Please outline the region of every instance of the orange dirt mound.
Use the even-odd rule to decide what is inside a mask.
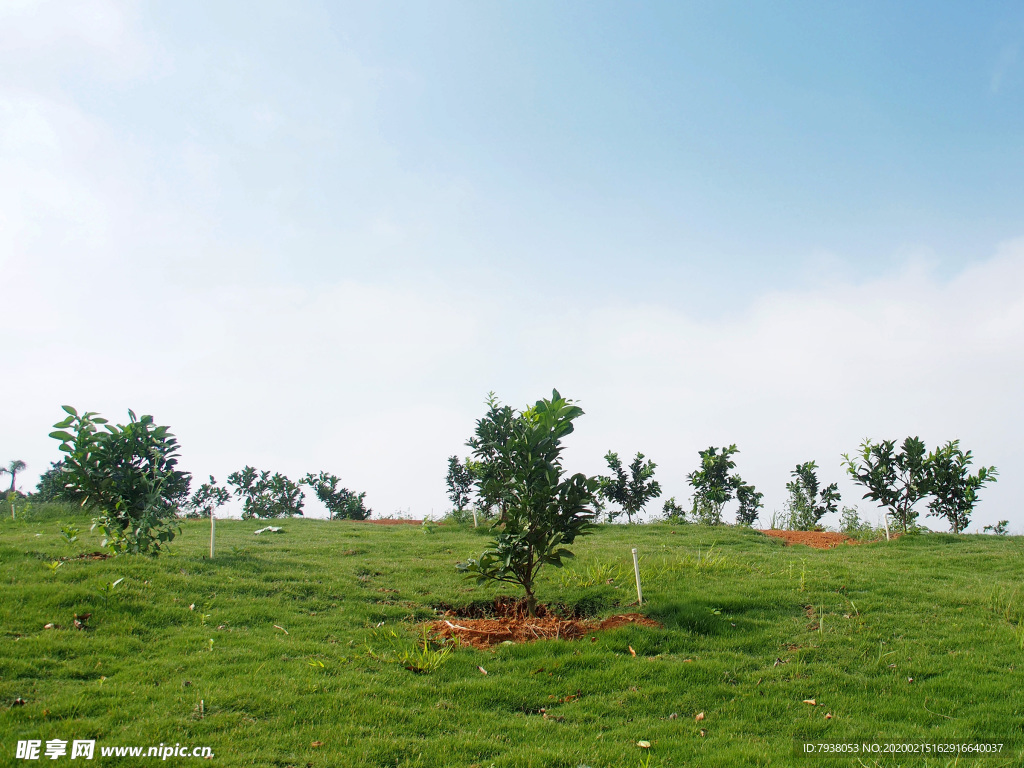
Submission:
[[[802,544],[816,548],[831,549],[843,543],[855,542],[853,538],[845,534],[833,532],[815,531],[762,530],[760,532],[766,535],[784,539],[787,545]]]
[[[381,519],[374,519],[354,521],[351,522],[356,522],[380,525],[402,525],[406,524],[415,525],[423,525],[423,520],[388,518],[383,518]]]
[[[458,639],[460,643],[480,648],[488,648],[507,641],[519,643],[545,639],[561,639],[572,640],[579,639],[593,632],[612,629],[631,624],[660,628],[660,623],[639,614],[628,614],[611,617],[600,621],[588,621],[572,619],[562,619],[549,615],[533,618],[519,617],[509,617],[478,619],[462,619],[455,617],[432,622],[428,625],[432,633],[443,638]]]

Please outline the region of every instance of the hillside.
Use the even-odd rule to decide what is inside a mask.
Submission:
[[[214,765],[307,766],[654,766],[817,765],[820,759],[797,756],[797,744],[810,742],[1002,742],[1000,757],[959,759],[958,766],[1024,763],[1024,593],[1024,541],[1014,538],[929,534],[824,551],[788,545],[750,530],[688,526],[607,526],[578,542],[571,567],[543,575],[539,599],[577,618],[640,611],[663,628],[628,625],[582,638],[499,645],[491,651],[459,647],[428,674],[415,674],[396,662],[398,652],[415,649],[417,626],[447,607],[484,606],[504,591],[478,586],[456,574],[455,562],[480,552],[487,538],[474,530],[286,519],[283,535],[252,535],[266,522],[220,521],[217,559],[208,559],[208,523],[189,521],[169,556],[53,561],[99,549],[86,519],[77,518],[81,540],[71,547],[60,538],[58,521],[0,523],[0,632],[0,732],[4,761],[13,763],[17,740],[96,739],[99,746],[176,744],[212,747]],[[954,757],[861,757],[834,764],[952,766]],[[645,605],[637,609],[630,550],[640,549]]]

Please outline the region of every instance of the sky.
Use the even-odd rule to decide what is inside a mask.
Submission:
[[[438,517],[450,507],[444,483],[448,455],[462,455],[489,392],[521,408],[557,389],[585,409],[566,450],[566,469],[600,475],[607,450],[654,459],[664,494],[687,504],[699,449],[736,443],[738,471],[766,495],[761,524],[783,509],[790,470],[808,460],[874,523],[880,514],[845,477],[839,461],[863,441],[920,436],[931,448],[954,438],[1001,474],[982,494],[970,530],[1005,519],[1024,534],[1020,383],[1024,378],[1024,12],[1020,3],[401,3],[122,3],[105,0],[8,0],[0,6],[0,286],[6,366],[0,381],[0,462],[27,461],[18,486],[28,492],[60,451],[48,434],[64,403],[124,422],[129,408],[172,427],[196,482],[250,465],[296,477],[323,469],[338,475],[380,516]],[[308,514],[324,511],[308,493]]]

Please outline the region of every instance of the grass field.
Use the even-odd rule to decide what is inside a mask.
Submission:
[[[416,623],[435,618],[435,607],[491,601],[497,591],[460,578],[454,564],[481,551],[486,537],[470,528],[396,526],[286,519],[282,535],[252,536],[262,521],[218,522],[218,557],[208,559],[208,522],[187,522],[170,556],[68,561],[51,568],[54,560],[99,548],[83,517],[79,543],[66,545],[53,512],[35,521],[0,522],[0,764],[14,764],[17,740],[96,739],[99,746],[176,744],[213,747],[213,764],[273,766],[577,766],[900,765],[1024,765],[1024,541],[1014,538],[929,534],[827,551],[788,546],[749,530],[687,526],[606,526],[577,544],[574,564],[543,576],[538,598],[565,610],[601,616],[635,610],[630,547],[640,548],[646,613],[665,628],[624,627],[577,642],[554,641],[500,646],[492,652],[458,648],[429,674],[414,674],[388,657],[416,645]],[[1004,744],[999,757],[806,757],[794,751],[801,742],[994,742]],[[84,629],[74,629],[74,614],[91,613]],[[108,764],[153,761],[108,758]]]

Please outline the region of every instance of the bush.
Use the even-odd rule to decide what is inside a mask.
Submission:
[[[478,583],[497,581],[521,585],[526,593],[527,611],[531,617],[536,614],[535,579],[545,564],[561,568],[563,559],[574,556],[566,547],[593,527],[594,513],[590,506],[599,482],[580,473],[565,478],[561,463],[562,439],[574,430],[573,423],[584,411],[560,396],[556,389],[549,400],[540,400],[532,407],[521,413],[499,406],[492,394],[488,399],[489,413],[477,423],[476,436],[470,443],[477,457],[491,462],[496,471],[488,477],[488,491],[501,507],[500,531],[478,560],[473,558],[458,566],[460,570],[477,578]]]
[[[231,496],[230,492],[225,488],[217,485],[214,476],[209,476],[209,482],[201,485],[185,505],[185,516],[194,519],[209,519],[215,510],[229,501]]]
[[[60,450],[66,454],[60,477],[63,482],[62,496],[74,498],[100,512],[95,524],[106,534],[102,544],[119,553],[139,553],[156,554],[173,539],[178,528],[175,523],[178,501],[183,493],[187,495],[190,476],[176,469],[179,446],[168,427],[155,425],[153,416],[145,415],[139,418],[130,410],[128,424],[113,426],[93,411],[79,415],[71,406],[62,406],[69,416],[54,426],[58,429],[50,435],[61,442]]]
[[[624,470],[621,461],[616,453],[609,451],[604,458],[612,472],[612,476],[599,476],[599,494],[604,500],[618,504],[627,515],[628,521],[631,525],[633,515],[641,512],[648,501],[661,495],[662,491],[659,482],[651,480],[657,465],[652,461],[644,462],[644,455],[638,452],[629,468],[629,475]],[[609,513],[608,518],[610,523],[618,513]]]
[[[675,497],[671,497],[663,503],[662,510],[662,519],[666,522],[677,524],[685,524],[689,522],[686,517],[686,510],[676,502]]]
[[[242,519],[261,518],[276,518],[296,515],[301,516],[304,500],[304,494],[299,486],[280,473],[271,474],[267,471],[261,472],[247,465],[240,471],[232,473],[227,479],[228,484],[234,486],[234,494],[243,500]]]
[[[813,461],[798,465],[791,473],[793,480],[786,485],[789,496],[787,507],[789,514],[788,527],[792,530],[810,531],[821,529],[820,522],[825,514],[835,512],[840,498],[837,483],[833,483],[821,490],[816,471],[818,465]]]
[[[692,515],[694,522],[710,525],[721,525],[724,506],[735,497],[741,504],[736,520],[743,525],[752,525],[757,518],[759,509],[763,506],[763,495],[751,485],[745,484],[740,476],[732,471],[737,464],[731,457],[739,452],[735,444],[718,450],[714,446],[699,452],[701,465],[699,469],[686,476],[694,489]]]
[[[969,469],[972,462],[972,454],[969,450],[965,452],[960,449],[958,440],[954,440],[930,453],[925,462],[925,485],[931,497],[928,506],[930,516],[943,517],[948,521],[954,534],[959,533],[967,527],[978,499],[977,492],[989,482],[995,482],[997,475],[996,467],[981,467],[976,474],[971,475]]]
[[[370,518],[372,510],[364,506],[365,492],[355,493],[343,487],[339,487],[341,480],[337,476],[321,471],[318,475],[308,474],[303,478],[302,483],[308,485],[328,510],[331,520],[340,519],[363,520]]]

